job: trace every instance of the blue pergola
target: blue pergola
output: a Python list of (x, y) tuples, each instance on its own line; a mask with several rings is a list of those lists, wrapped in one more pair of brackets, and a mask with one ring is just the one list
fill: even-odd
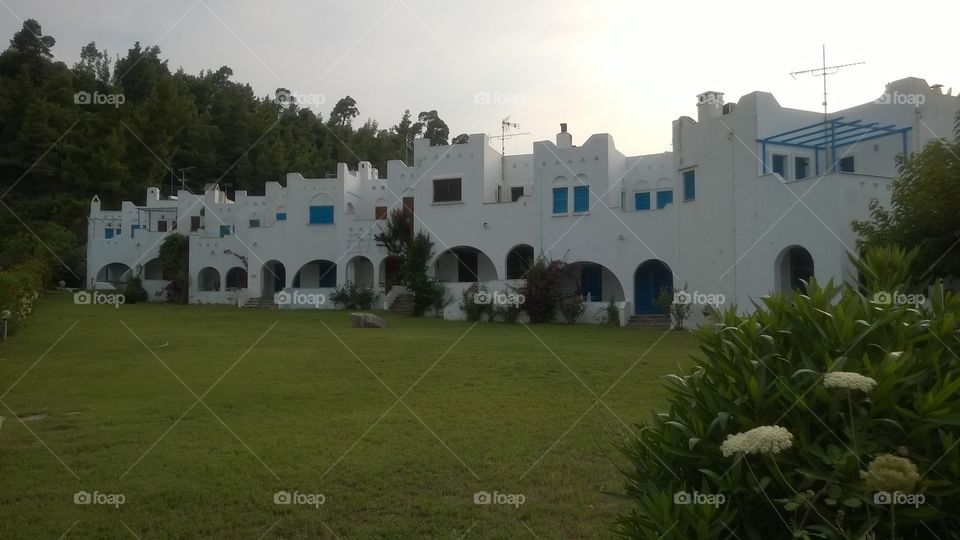
[(912, 127), (899, 127), (894, 124), (882, 125), (878, 122), (866, 123), (862, 120), (843, 121), (843, 117), (836, 117), (757, 140), (761, 145), (761, 153), (763, 164), (763, 174), (767, 174), (767, 145), (803, 148), (814, 150), (816, 175), (820, 175), (820, 152), (823, 151), (829, 167), (827, 172), (835, 172), (838, 161), (837, 150), (843, 147), (879, 138), (900, 135), (904, 155), (907, 151), (908, 140), (907, 133)]

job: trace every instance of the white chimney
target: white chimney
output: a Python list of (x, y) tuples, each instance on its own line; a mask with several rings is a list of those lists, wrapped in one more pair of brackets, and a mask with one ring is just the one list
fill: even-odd
[(572, 136), (567, 130), (567, 123), (561, 123), (560, 126), (561, 131), (557, 134), (556, 139), (556, 146), (559, 148), (572, 148)]
[(723, 108), (723, 93), (715, 91), (707, 91), (697, 96), (698, 118), (698, 122), (702, 122), (708, 119), (721, 117)]

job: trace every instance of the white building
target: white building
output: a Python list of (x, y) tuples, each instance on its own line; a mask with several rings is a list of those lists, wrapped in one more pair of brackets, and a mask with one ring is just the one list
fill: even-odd
[[(190, 302), (240, 304), (255, 298), (273, 299), (275, 292), (326, 294), (348, 281), (365, 286), (385, 286), (380, 302), (388, 308), (402, 289), (392, 286), (396, 268), (372, 238), (389, 209), (403, 205), (413, 211), (416, 227), (429, 233), (435, 244), (434, 276), (447, 283), (453, 302), (445, 309), (445, 318), (463, 317), (458, 306), (462, 291), (474, 281), (486, 282), (489, 290), (506, 290), (506, 282), (521, 278), (525, 262), (539, 253), (573, 263), (576, 277), (568, 286), (590, 295), (591, 305), (582, 320), (589, 323), (611, 298), (620, 306), (622, 323), (631, 316), (656, 313), (653, 299), (663, 287), (687, 287), (695, 301), (713, 295), (746, 310), (760, 296), (792, 287), (813, 274), (819, 281), (847, 279), (851, 268), (847, 255), (856, 247), (850, 221), (867, 218), (871, 198), (887, 206), (898, 154), (915, 151), (934, 138), (949, 138), (960, 101), (919, 79), (907, 78), (889, 84), (880, 99), (823, 117), (824, 113), (782, 108), (770, 93), (754, 92), (727, 104), (719, 91), (698, 95), (696, 120), (683, 116), (673, 123), (673, 153), (628, 157), (617, 150), (610, 134), (594, 134), (577, 146), (564, 124), (555, 141), (534, 142), (533, 154), (501, 156), (484, 133), (471, 135), (468, 143), (441, 147), (416, 140), (413, 164), (390, 160), (385, 178), (366, 161), (355, 171), (340, 163), (336, 178), (308, 179), (291, 172), (284, 183), (268, 182), (261, 197), (238, 191), (231, 200), (213, 184), (197, 195), (181, 190), (176, 198), (162, 199), (158, 188), (148, 188), (145, 206), (124, 202), (119, 211), (103, 211), (96, 196), (90, 206), (86, 286), (107, 289), (139, 270), (151, 297), (165, 285), (157, 256), (162, 238), (175, 230), (190, 237)], [(701, 309), (692, 309), (695, 322)]]

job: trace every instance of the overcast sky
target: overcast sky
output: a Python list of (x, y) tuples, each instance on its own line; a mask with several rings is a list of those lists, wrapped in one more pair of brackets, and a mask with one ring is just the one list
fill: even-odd
[[(806, 75), (792, 78), (789, 72), (821, 65), (821, 44), (827, 44), (827, 65), (866, 61), (829, 78), (831, 111), (878, 98), (887, 82), (912, 75), (960, 92), (955, 26), (960, 18), (960, 1), (863, 2), (841, 1), (688, 3), (675, 0), (656, 2), (636, 0), (545, 1), (323, 0), (166, 0), (158, 3), (123, 0), (0, 0), (0, 34), (8, 40), (27, 18), (36, 18), (57, 41), (54, 53), (72, 66), (84, 44), (95, 40), (99, 48), (123, 55), (138, 40), (145, 45), (158, 44), (173, 70), (180, 66), (192, 74), (226, 65), (234, 70), (234, 81), (249, 82), (260, 96), (282, 86), (304, 95), (325, 95), (326, 102), (316, 108), (326, 117), (335, 100), (348, 94), (356, 98), (362, 119), (373, 118), (386, 128), (396, 123), (406, 107), (414, 113), (436, 108), (455, 133), (499, 133), (500, 120), (508, 115), (530, 134), (509, 140), (507, 153), (530, 153), (533, 140), (552, 139), (560, 122), (567, 122), (578, 145), (591, 133), (608, 132), (627, 155), (670, 151), (671, 121), (682, 115), (696, 116), (695, 95), (706, 90), (724, 91), (727, 102), (757, 89), (772, 92), (783, 106), (821, 110), (821, 79)], [(476, 104), (477, 93), (490, 96), (492, 104)]]

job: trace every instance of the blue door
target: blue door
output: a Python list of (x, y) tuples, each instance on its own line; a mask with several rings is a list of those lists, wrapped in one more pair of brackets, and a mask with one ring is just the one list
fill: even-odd
[(635, 274), (635, 313), (640, 315), (661, 313), (655, 302), (662, 289), (666, 288), (672, 291), (673, 285), (673, 278), (672, 273), (667, 265), (658, 260), (652, 260), (640, 265)]
[(582, 267), (581, 276), (581, 291), (584, 296), (590, 295), (591, 301), (599, 302), (603, 300), (602, 291), (602, 280), (601, 267), (598, 265), (590, 265)]

